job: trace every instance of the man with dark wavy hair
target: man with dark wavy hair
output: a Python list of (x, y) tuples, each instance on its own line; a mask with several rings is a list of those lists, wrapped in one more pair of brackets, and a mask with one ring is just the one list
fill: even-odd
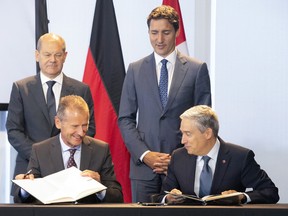
[(180, 122), (179, 115), (189, 107), (200, 104), (211, 105), (210, 81), (207, 66), (206, 64), (200, 61), (182, 54), (176, 48), (176, 38), (179, 34), (179, 18), (177, 13), (172, 7), (163, 5), (152, 10), (147, 19), (149, 38), (154, 51), (153, 53), (129, 65), (123, 86), (120, 106), (118, 123), (125, 143), (131, 155), (130, 166), (130, 176), (132, 188), (132, 198), (133, 202), (149, 202), (151, 195), (160, 192), (162, 181), (166, 174), (171, 152), (181, 146), (181, 133), (179, 129)]

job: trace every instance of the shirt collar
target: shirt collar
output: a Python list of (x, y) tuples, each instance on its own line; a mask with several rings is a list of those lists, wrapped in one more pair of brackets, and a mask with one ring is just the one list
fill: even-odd
[[(62, 152), (66, 152), (67, 151), (72, 148), (70, 147), (64, 143), (64, 142), (62, 138), (60, 133), (59, 138), (61, 146)], [(76, 149), (76, 151), (81, 151), (81, 146), (83, 145), (80, 145), (75, 147), (72, 149)]]
[[(44, 75), (42, 71), (40, 71), (40, 77), (42, 85), (44, 85), (46, 82), (52, 80), (48, 77)], [(58, 76), (53, 79), (51, 79), (57, 82), (55, 83), (60, 83), (58, 84), (62, 85), (63, 79), (63, 73), (61, 72)]]
[[(216, 161), (220, 147), (220, 142), (217, 138), (216, 141), (214, 145), (210, 151), (208, 152), (207, 156), (209, 156), (212, 160)], [(198, 156), (197, 159), (199, 161), (201, 160), (203, 156)]]
[[(176, 61), (177, 51), (176, 49), (166, 57), (164, 58), (174, 65)], [(163, 57), (159, 55), (155, 52), (154, 53), (154, 54), (156, 65), (160, 64), (162, 59), (163, 59)]]

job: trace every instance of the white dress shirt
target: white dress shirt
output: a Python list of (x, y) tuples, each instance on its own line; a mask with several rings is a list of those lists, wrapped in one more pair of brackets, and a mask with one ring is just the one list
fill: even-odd
[[(57, 82), (54, 84), (52, 89), (55, 97), (56, 109), (57, 111), (60, 99), (61, 92), (63, 81), (63, 73), (61, 72), (58, 76), (51, 80)], [(40, 77), (42, 85), (43, 91), (45, 97), (46, 103), (47, 101), (47, 94), (48, 88), (47, 81), (50, 81), (51, 79), (43, 74), (40, 70)]]

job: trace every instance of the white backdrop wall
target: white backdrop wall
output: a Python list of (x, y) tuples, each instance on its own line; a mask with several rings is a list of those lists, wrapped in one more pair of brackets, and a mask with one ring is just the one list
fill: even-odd
[[(288, 119), (286, 108), (288, 87), (286, 87), (288, 66), (287, 60), (288, 52), (288, 1), (281, 0), (179, 0), (181, 8), (189, 51), (190, 55), (198, 58), (208, 63), (212, 83), (213, 105), (219, 116), (221, 128), (220, 135), (224, 140), (239, 144), (253, 149), (256, 154), (256, 159), (267, 172), (279, 188), (281, 197), (280, 202), (288, 202), (286, 179), (288, 175), (287, 171), (279, 172), (279, 167), (283, 168), (288, 161), (284, 159), (288, 152), (288, 147), (285, 139), (287, 132), (286, 123)], [(2, 78), (0, 80), (0, 104), (8, 100), (13, 81), (35, 73), (34, 48), (34, 0), (0, 0), (0, 25), (2, 30), (0, 34), (0, 65)], [(64, 68), (66, 74), (77, 79), (82, 80), (89, 40), (95, 4), (96, 0), (48, 0), (48, 14), (50, 21), (49, 27), (50, 31), (61, 35), (66, 39), (68, 55)], [(152, 52), (147, 33), (146, 17), (153, 8), (161, 4), (163, 0), (114, 0), (115, 11), (117, 18), (125, 65), (126, 69), (129, 63), (145, 56)], [(0, 197), (0, 202), (9, 202), (10, 170), (13, 170), (15, 153), (8, 143), (4, 126), (6, 113), (0, 115), (1, 126), (0, 137), (1, 148), (0, 169), (0, 194), (7, 194)], [(1, 157), (4, 151), (6, 156)]]
[(247, 147), (253, 149), (256, 155), (256, 159), (268, 173), (280, 190), (280, 202), (288, 202), (287, 183), (288, 174), (287, 167), (288, 145), (287, 141), (288, 127), (288, 114), (287, 110), (288, 102), (288, 35), (288, 0), (217, 0), (216, 11), (215, 52), (215, 93), (214, 107), (218, 113), (221, 123), (220, 134), (225, 140), (237, 143)]

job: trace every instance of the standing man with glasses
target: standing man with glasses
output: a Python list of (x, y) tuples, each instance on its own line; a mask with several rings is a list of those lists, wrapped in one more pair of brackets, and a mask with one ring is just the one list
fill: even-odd
[[(40, 67), (40, 73), (36, 75), (22, 79), (13, 83), (8, 110), (8, 114), (6, 126), (8, 135), (8, 140), (17, 152), (16, 163), (14, 172), (14, 176), (20, 173), (26, 173), (31, 152), (32, 144), (46, 139), (59, 134), (59, 130), (54, 126), (54, 119), (60, 98), (66, 95), (78, 95), (84, 98), (88, 105), (90, 110), (89, 127), (87, 134), (93, 137), (95, 134), (94, 108), (93, 101), (89, 87), (85, 84), (81, 82), (66, 76), (62, 71), (63, 66), (67, 56), (66, 45), (64, 39), (60, 36), (52, 33), (48, 33), (41, 36), (37, 44), (37, 49), (35, 52), (35, 57)], [(11, 194), (15, 193), (13, 187)]]
[(131, 155), (130, 166), (130, 176), (132, 188), (132, 202), (149, 202), (152, 194), (160, 193), (162, 182), (166, 174), (171, 152), (181, 146), (181, 133), (179, 129), (180, 122), (179, 115), (189, 107), (200, 104), (211, 105), (210, 80), (207, 65), (202, 62), (184, 55), (176, 49), (176, 38), (179, 33), (179, 18), (177, 13), (172, 7), (163, 5), (152, 10), (147, 19), (148, 31), (149, 36), (154, 52), (140, 60), (130, 64), (125, 79), (123, 86), (120, 106), (118, 123), (125, 143)]

